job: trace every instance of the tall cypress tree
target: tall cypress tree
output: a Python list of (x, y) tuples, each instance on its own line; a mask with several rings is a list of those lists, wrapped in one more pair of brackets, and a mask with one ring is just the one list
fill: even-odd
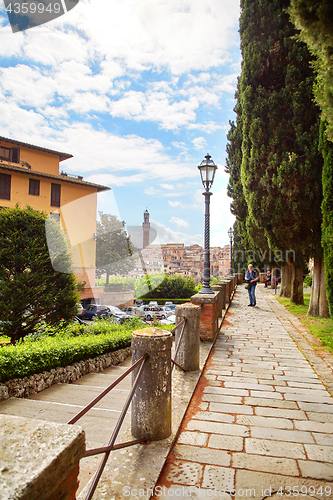
[(325, 132), (326, 125), (323, 121), (321, 125), (321, 134), (320, 149), (324, 157), (323, 178), (323, 195), (322, 212), (323, 216), (322, 233), (322, 241), (324, 253), (324, 265), (326, 277), (326, 284), (329, 313), (333, 318), (333, 143), (327, 140)]
[(303, 303), (303, 271), (306, 260), (320, 247), (320, 228), (321, 178), (322, 160), (318, 152), (319, 128), (319, 110), (313, 102), (312, 92), (314, 76), (311, 66), (312, 57), (305, 44), (295, 39), (296, 31), (286, 11), (290, 0), (241, 0), (242, 12), (240, 22), (241, 47), (243, 59), (239, 90), (239, 96), (242, 113), (242, 162), (240, 175), (248, 211), (247, 226), (262, 228), (270, 248), (290, 267), (292, 275), (291, 300), (296, 303)]
[(327, 121), (326, 126), (326, 134), (329, 140), (333, 141), (333, 4), (332, 0), (291, 0), (291, 5), (289, 10), (293, 21), (298, 29), (300, 29), (300, 38), (307, 43), (310, 50), (316, 57), (314, 65), (317, 73), (317, 81), (314, 90), (316, 100), (322, 111), (323, 119)]

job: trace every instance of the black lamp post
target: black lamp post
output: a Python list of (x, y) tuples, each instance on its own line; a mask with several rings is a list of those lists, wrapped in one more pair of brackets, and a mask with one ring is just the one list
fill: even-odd
[(230, 227), (229, 231), (228, 229), (228, 234), (230, 241), (230, 274), (232, 274), (233, 267), (232, 256), (232, 251), (233, 235), (234, 233), (232, 228)]
[(211, 158), (211, 157), (208, 153), (205, 158), (198, 167), (200, 171), (201, 179), (205, 189), (205, 191), (203, 194), (205, 197), (205, 224), (204, 247), (204, 258), (203, 281), (203, 286), (199, 293), (205, 294), (203, 293), (209, 294), (214, 293), (210, 286), (210, 196), (213, 194), (209, 191), (213, 183), (217, 167)]

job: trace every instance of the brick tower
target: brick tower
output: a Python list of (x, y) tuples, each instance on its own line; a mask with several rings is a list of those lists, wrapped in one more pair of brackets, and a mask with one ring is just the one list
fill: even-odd
[(143, 248), (146, 248), (149, 244), (150, 222), (149, 224), (149, 213), (147, 209), (146, 210), (144, 213), (144, 221), (142, 225), (143, 231)]

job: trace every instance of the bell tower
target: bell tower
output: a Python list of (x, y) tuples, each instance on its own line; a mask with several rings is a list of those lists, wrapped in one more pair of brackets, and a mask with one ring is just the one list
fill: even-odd
[(143, 231), (143, 248), (146, 248), (149, 244), (150, 223), (149, 220), (149, 213), (147, 209), (146, 210), (143, 215), (144, 215), (144, 220), (142, 225)]

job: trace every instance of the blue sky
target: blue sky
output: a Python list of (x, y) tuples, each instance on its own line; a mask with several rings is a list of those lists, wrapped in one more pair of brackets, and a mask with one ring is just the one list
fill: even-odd
[(232, 0), (82, 0), (68, 13), (43, 25), (15, 33), (11, 30), (3, 4), (0, 0), (0, 135), (72, 154), (74, 158), (62, 162), (61, 168), (68, 173), (83, 175), (85, 180), (111, 186), (112, 192), (100, 196), (100, 207), (104, 212), (115, 213), (130, 226), (141, 225), (146, 207), (162, 243), (203, 244), (204, 204), (203, 190), (197, 166), (208, 152), (218, 166), (211, 201), (211, 245), (228, 244), (227, 230), (233, 222), (226, 190), (228, 175), (224, 172), (226, 139), (229, 120), (234, 119), (234, 94), (241, 61), (238, 32), (239, 2)]

